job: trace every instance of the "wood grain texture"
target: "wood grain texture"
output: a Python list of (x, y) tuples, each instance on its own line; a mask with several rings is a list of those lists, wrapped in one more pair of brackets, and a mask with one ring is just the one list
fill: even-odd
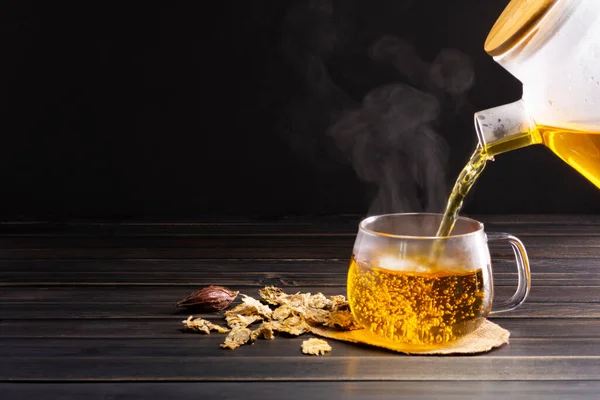
[[(121, 274), (134, 273), (150, 275), (158, 274), (201, 273), (206, 271), (224, 274), (293, 272), (294, 273), (309, 273), (313, 274), (326, 273), (347, 272), (349, 259), (342, 259), (165, 259), (115, 259), (34, 259), (0, 260), (0, 273), (2, 273), (2, 280), (6, 280), (15, 274), (27, 272), (27, 276), (31, 273), (52, 271), (58, 273), (106, 273), (117, 272)], [(543, 257), (531, 258), (531, 268), (533, 272), (552, 273), (563, 273), (600, 272), (600, 259), (547, 258)], [(512, 272), (514, 268), (512, 258), (506, 258), (493, 260), (494, 271), (507, 272)], [(148, 278), (138, 275), (139, 280)]]
[[(214, 283), (216, 277), (234, 285), (262, 285), (265, 279), (280, 279), (282, 285), (294, 286), (329, 285), (345, 281), (349, 260), (246, 260), (121, 260), (113, 262), (108, 260), (6, 260), (0, 261), (0, 285), (22, 284), (65, 283), (105, 284), (119, 283), (142, 284), (185, 284), (195, 281), (201, 285), (205, 282)], [(549, 285), (552, 280), (562, 281), (567, 280), (575, 281), (581, 278), (591, 284), (600, 278), (600, 261), (595, 259), (557, 259), (531, 258), (532, 277), (541, 285)], [(492, 263), (496, 282), (513, 281), (516, 270), (513, 259), (494, 259)]]
[[(270, 285), (288, 287), (290, 291), (318, 286), (341, 287), (345, 285), (346, 279), (346, 269), (330, 274), (320, 273), (295, 273), (281, 272), (267, 273), (245, 272), (231, 273), (216, 271), (207, 271), (192, 273), (172, 273), (166, 272), (153, 274), (103, 273), (93, 273), (79, 272), (70, 274), (52, 273), (16, 273), (0, 283), (0, 287), (6, 287), (6, 293), (10, 293), (9, 287), (22, 288), (22, 287), (48, 289), (55, 287), (73, 287), (77, 286), (94, 287), (120, 286), (127, 287), (167, 287), (171, 286), (196, 288), (208, 285), (215, 284), (227, 286), (246, 287), (255, 292), (258, 288)], [(542, 273), (532, 272), (532, 282), (539, 286), (600, 286), (600, 272), (582, 273)], [(516, 273), (503, 273), (495, 272), (494, 277), (494, 286), (511, 286), (516, 284), (518, 278)], [(0, 299), (4, 298), (0, 292)]]
[[(297, 358), (318, 358), (304, 355), (299, 351), (303, 341), (315, 336), (309, 334), (298, 337), (276, 337), (271, 340), (260, 339), (251, 345), (245, 345), (235, 350), (221, 349), (220, 344), (225, 340), (225, 335), (213, 333), (209, 335), (191, 333), (183, 334), (178, 338), (143, 339), (139, 338), (101, 339), (91, 338), (85, 339), (59, 338), (43, 340), (21, 339), (3, 339), (4, 346), (0, 350), (0, 357), (15, 358), (55, 358), (66, 357), (81, 358), (83, 363), (88, 357), (119, 358), (130, 358), (147, 357), (159, 359), (164, 357), (189, 358), (195, 359), (199, 357), (222, 357), (234, 362), (238, 359), (257, 358), (280, 358), (292, 362)], [(561, 339), (557, 338), (529, 339), (512, 338), (509, 345), (485, 354), (477, 355), (481, 359), (514, 358), (527, 358), (546, 357), (550, 358), (573, 357), (577, 358), (586, 357), (600, 358), (600, 339), (580, 338)], [(388, 362), (391, 358), (407, 356), (382, 349), (328, 339), (333, 349), (330, 354), (332, 358), (362, 359), (366, 357), (380, 357), (382, 362)]]
[[(121, 248), (104, 248), (71, 247), (47, 249), (41, 248), (9, 248), (0, 250), (0, 259), (33, 259), (37, 260), (54, 259), (197, 259), (306, 259), (349, 259), (352, 251), (352, 243), (334, 244), (330, 246), (305, 247), (292, 243), (288, 243), (289, 249), (285, 248), (286, 244), (269, 242), (263, 246), (238, 248), (234, 247), (227, 247), (227, 243), (223, 243), (219, 246), (200, 248), (161, 248), (148, 245), (138, 248), (125, 247)], [(596, 259), (600, 258), (600, 247), (577, 247), (574, 243), (559, 250), (553, 243), (537, 246), (525, 244), (530, 258), (549, 258)], [(498, 248), (490, 247), (490, 253), (493, 258), (513, 258), (512, 251), (508, 248)]]
[(117, 358), (100, 356), (47, 358), (43, 357), (15, 358), (8, 365), (0, 364), (0, 381), (217, 381), (260, 381), (264, 380), (279, 381), (371, 381), (376, 380), (399, 381), (502, 381), (525, 380), (545, 381), (596, 380), (600, 374), (600, 357), (514, 357), (422, 357), (395, 355), (386, 356), (384, 363), (381, 355), (356, 358), (339, 357), (328, 355), (319, 357), (305, 356), (288, 359), (280, 357), (239, 357), (232, 354), (228, 356), (175, 358), (163, 357), (158, 358), (138, 357)]
[(89, 400), (124, 399), (161, 399), (172, 398), (184, 400), (196, 400), (200, 399), (221, 400), (245, 399), (326, 400), (338, 399), (351, 400), (370, 399), (384, 400), (407, 399), (437, 399), (456, 400), (475, 399), (504, 400), (508, 398), (558, 400), (587, 400), (594, 399), (600, 391), (600, 383), (596, 381), (546, 381), (542, 382), (528, 381), (410, 381), (398, 382), (377, 380), (373, 382), (264, 382), (193, 382), (179, 383), (157, 382), (113, 382), (109, 384), (89, 383), (73, 383), (61, 385), (44, 383), (0, 383), (0, 391), (10, 399), (29, 399), (40, 400), (55, 399), (68, 400), (85, 398)]
[[(182, 315), (177, 317), (150, 318), (86, 319), (9, 319), (0, 320), (0, 339), (16, 339), (23, 338), (40, 339), (63, 338), (171, 338), (196, 340), (193, 335), (182, 335), (181, 328)], [(559, 319), (552, 318), (544, 319), (503, 318), (497, 317), (492, 320), (504, 328), (509, 330), (512, 338), (558, 338), (562, 339), (577, 338), (586, 338), (595, 339), (600, 338), (600, 319), (581, 318)], [(219, 324), (223, 323), (222, 317), (210, 315), (197, 315)]]
[[(173, 238), (234, 235), (243, 236), (290, 235), (300, 236), (313, 235), (336, 235), (353, 236), (357, 233), (359, 221), (351, 219), (341, 220), (337, 223), (314, 219), (310, 222), (272, 222), (220, 223), (142, 224), (119, 223), (105, 224), (67, 224), (60, 226), (49, 224), (27, 225), (7, 228), (0, 225), (0, 235), (7, 237), (61, 237), (65, 238), (74, 237), (169, 237)], [(503, 222), (499, 221), (485, 222), (486, 216), (480, 220), (485, 223), (484, 227), (487, 232), (500, 231), (505, 231), (526, 236), (548, 236), (569, 234), (575, 236), (587, 235), (592, 236), (600, 235), (600, 224), (591, 223), (587, 224), (568, 224), (567, 220), (560, 224), (541, 222), (535, 223)]]
[[(172, 303), (132, 304), (101, 302), (97, 303), (16, 303), (3, 307), (0, 311), (0, 319), (86, 319), (109, 318), (162, 318), (169, 316), (180, 318), (194, 313), (192, 312), (175, 308)], [(549, 303), (527, 302), (514, 311), (502, 314), (502, 318), (555, 318), (559, 319), (582, 318), (600, 318), (600, 303)], [(341, 294), (339, 291), (322, 290), (325, 295)]]
[[(350, 259), (354, 242), (354, 235), (328, 235), (318, 234), (305, 236), (273, 234), (252, 236), (244, 235), (233, 235), (194, 237), (145, 237), (137, 236), (97, 238), (91, 237), (10, 237), (0, 236), (0, 259), (98, 259), (185, 259), (189, 258), (232, 259)], [(522, 237), (523, 241), (531, 258), (600, 258), (600, 236), (580, 236), (576, 237), (563, 234), (545, 237), (538, 236)], [(512, 249), (506, 244), (494, 243), (489, 246), (493, 257), (507, 258), (512, 256)]]
[[(202, 286), (174, 285), (147, 286), (127, 285), (120, 286), (102, 285), (93, 286), (85, 285), (56, 285), (54, 286), (34, 286), (30, 287), (18, 286), (3, 287), (0, 293), (0, 304), (6, 307), (25, 304), (52, 304), (57, 308), (71, 304), (100, 304), (105, 305), (109, 303), (126, 305), (145, 304), (162, 304), (173, 307), (177, 300), (181, 299)], [(600, 287), (594, 285), (590, 286), (586, 280), (582, 279), (577, 282), (578, 286), (565, 286), (564, 280), (553, 281), (554, 285), (542, 286), (538, 284), (532, 287), (526, 302), (545, 303), (600, 303)], [(324, 279), (326, 286), (311, 286), (319, 280), (313, 277), (306, 283), (302, 278), (294, 281), (285, 280), (289, 285), (279, 285), (289, 294), (300, 291), (314, 293), (321, 292), (329, 295), (338, 294), (346, 295), (345, 276), (330, 282)], [(205, 280), (203, 284), (213, 283), (223, 285), (247, 295), (258, 298), (259, 281), (266, 281), (258, 278), (249, 285), (239, 285), (240, 280), (220, 280), (216, 283), (213, 277), (213, 281)], [(517, 277), (513, 276), (495, 282), (495, 300), (500, 301), (508, 298), (515, 292)]]
[[(216, 217), (211, 220), (205, 215), (201, 221), (126, 221), (92, 221), (78, 222), (28, 221), (24, 222), (14, 221), (0, 222), (0, 235), (25, 235), (32, 236), (50, 235), (54, 236), (69, 235), (113, 236), (118, 235), (175, 235), (201, 233), (216, 233), (229, 234), (282, 232), (295, 233), (355, 233), (363, 216), (359, 215), (338, 215), (340, 216), (298, 217), (291, 216), (275, 219), (265, 219), (259, 220), (240, 217)], [(543, 226), (564, 230), (600, 227), (600, 216), (583, 214), (523, 214), (513, 215), (509, 214), (495, 215), (464, 215), (484, 223), (486, 228), (507, 227), (516, 227), (533, 228)]]

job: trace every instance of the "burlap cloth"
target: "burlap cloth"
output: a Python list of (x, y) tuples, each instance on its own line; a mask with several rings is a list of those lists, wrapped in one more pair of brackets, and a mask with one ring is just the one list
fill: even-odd
[(458, 339), (447, 347), (436, 349), (432, 349), (425, 346), (418, 349), (410, 348), (403, 348), (402, 344), (391, 342), (385, 339), (377, 338), (364, 329), (351, 331), (339, 331), (327, 328), (311, 327), (311, 332), (319, 336), (337, 340), (370, 345), (408, 354), (437, 355), (464, 354), (469, 354), (484, 353), (508, 343), (510, 334), (509, 331), (486, 319), (481, 326), (471, 333), (463, 337)]

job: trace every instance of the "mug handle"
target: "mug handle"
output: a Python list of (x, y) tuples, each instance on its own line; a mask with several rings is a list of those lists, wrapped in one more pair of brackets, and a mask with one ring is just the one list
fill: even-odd
[(507, 233), (496, 232), (492, 233), (486, 233), (487, 239), (488, 242), (497, 241), (508, 241), (512, 248), (515, 256), (518, 273), (518, 283), (517, 290), (511, 298), (500, 304), (498, 309), (490, 311), (489, 315), (491, 315), (512, 310), (520, 306), (525, 300), (529, 294), (531, 283), (531, 278), (529, 262), (526, 250), (523, 244), (518, 238)]

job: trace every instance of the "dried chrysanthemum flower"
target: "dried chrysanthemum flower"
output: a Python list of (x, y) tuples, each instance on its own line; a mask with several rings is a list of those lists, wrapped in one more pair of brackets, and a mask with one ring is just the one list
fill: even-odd
[(321, 339), (311, 338), (303, 342), (301, 347), (304, 354), (315, 355), (321, 355), (332, 350), (331, 346), (325, 341)]
[(220, 333), (225, 333), (229, 332), (229, 329), (212, 323), (208, 321), (201, 318), (193, 318), (193, 316), (189, 316), (187, 320), (181, 321), (185, 325), (187, 329), (208, 334), (210, 334), (211, 329)]
[(318, 294), (313, 295), (308, 298), (307, 306), (311, 308), (322, 309), (326, 309), (332, 307), (334, 303), (333, 302), (332, 300), (328, 299), (321, 293), (316, 293)]
[(243, 327), (238, 327), (231, 330), (227, 336), (224, 343), (220, 344), (222, 348), (234, 349), (250, 341), (251, 337), (251, 333), (250, 329)]
[(330, 297), (331, 303), (328, 307), (327, 315), (321, 315), (317, 322), (324, 326), (341, 330), (354, 330), (363, 328), (355, 320), (350, 310), (350, 307), (344, 296), (340, 295)]
[(273, 313), (271, 322), (274, 329), (279, 332), (284, 332), (296, 336), (310, 331), (310, 327), (306, 321), (303, 313), (296, 310), (287, 305), (283, 305), (276, 309)]
[(294, 311), (293, 309), (286, 305), (282, 305), (273, 311), (271, 318), (274, 320), (283, 320), (289, 317)]
[(266, 302), (273, 305), (287, 305), (292, 307), (296, 307), (305, 306), (307, 301), (310, 296), (310, 293), (303, 293), (287, 294), (280, 288), (272, 286), (268, 286), (258, 291), (262, 299)]
[(257, 300), (251, 297), (246, 295), (242, 295), (243, 297), (242, 303), (229, 310), (225, 312), (225, 316), (242, 315), (246, 316), (251, 315), (255, 315), (257, 314), (267, 319), (271, 317), (272, 311), (268, 306), (261, 303)]
[(324, 326), (341, 330), (353, 330), (362, 329), (362, 326), (357, 323), (349, 310), (339, 310), (341, 311), (331, 312), (327, 321), (321, 324)]
[(264, 323), (262, 323), (257, 329), (251, 332), (251, 341), (253, 342), (257, 340), (257, 339), (261, 337), (269, 340), (274, 339), (274, 333), (272, 324), (268, 322)]
[(293, 308), (297, 309), (301, 309), (307, 307), (309, 303), (311, 297), (311, 293), (295, 293), (297, 294), (288, 295), (280, 298), (283, 304), (285, 304)]
[(333, 295), (335, 296), (330, 296), (330, 300), (335, 304), (341, 304), (343, 303), (348, 304), (346, 300), (345, 296), (341, 295)]
[(291, 315), (291, 316), (282, 320), (275, 320), (271, 322), (272, 326), (275, 331), (287, 333), (294, 336), (298, 336), (308, 332), (310, 332), (310, 325), (308, 325), (302, 316), (298, 315)]
[(282, 289), (274, 286), (267, 286), (264, 288), (259, 290), (259, 294), (262, 299), (266, 302), (272, 305), (281, 305), (279, 298), (286, 295)]
[(262, 320), (262, 317), (257, 314), (255, 315), (230, 315), (226, 316), (227, 325), (231, 328), (240, 327), (247, 327), (258, 320)]
[(304, 313), (306, 321), (310, 324), (321, 325), (325, 324), (329, 322), (331, 316), (331, 312), (327, 310), (312, 308), (308, 308)]

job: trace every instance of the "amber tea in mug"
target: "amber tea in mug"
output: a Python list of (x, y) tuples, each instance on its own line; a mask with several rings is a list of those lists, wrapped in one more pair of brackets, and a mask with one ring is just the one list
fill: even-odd
[(394, 270), (369, 266), (353, 259), (349, 270), (348, 290), (352, 299), (352, 309), (357, 320), (369, 322), (368, 329), (379, 336), (387, 339), (414, 344), (446, 343), (474, 330), (480, 325), (485, 314), (485, 288), (483, 282), (483, 269), (464, 271), (448, 268), (441, 268), (426, 272)]
[[(370, 217), (361, 222), (348, 272), (348, 297), (354, 318), (369, 332), (378, 338), (410, 346), (432, 348), (443, 347), (478, 328), (489, 314), (514, 309), (524, 302), (529, 290), (530, 278), (528, 261), (525, 249), (519, 239), (507, 234), (485, 234), (481, 222), (461, 217), (457, 220), (452, 236), (436, 238), (435, 233), (442, 218), (441, 214), (423, 214), (393, 214)], [(493, 290), (493, 278), (487, 240), (506, 240), (511, 244), (515, 252), (519, 274), (519, 285), (513, 297), (492, 312)]]

